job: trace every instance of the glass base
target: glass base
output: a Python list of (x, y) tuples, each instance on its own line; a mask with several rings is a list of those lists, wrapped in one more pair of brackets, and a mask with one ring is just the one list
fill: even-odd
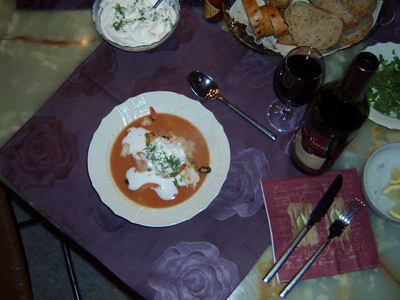
[(291, 131), (296, 130), (299, 126), (301, 122), (303, 116), (305, 112), (305, 110), (303, 107), (291, 108), (289, 112), (288, 111), (283, 103), (278, 99), (274, 100), (268, 108), (267, 115), (268, 119), (270, 123), (276, 130), (280, 132), (285, 131)]

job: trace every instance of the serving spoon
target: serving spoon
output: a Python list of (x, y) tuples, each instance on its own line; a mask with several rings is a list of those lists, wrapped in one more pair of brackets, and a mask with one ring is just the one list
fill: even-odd
[(259, 129), (274, 141), (278, 138), (274, 134), (259, 123), (246, 114), (236, 107), (223, 97), (220, 95), (217, 83), (209, 76), (199, 71), (193, 71), (187, 76), (188, 83), (193, 93), (201, 99), (206, 100), (213, 100), (217, 99), (220, 100), (248, 121)]
[(152, 8), (152, 10), (155, 10), (163, 0), (158, 0), (154, 5)]

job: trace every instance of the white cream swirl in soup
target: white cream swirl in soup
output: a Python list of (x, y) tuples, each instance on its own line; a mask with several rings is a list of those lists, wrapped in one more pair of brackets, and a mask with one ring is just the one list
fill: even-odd
[(100, 25), (104, 34), (108, 39), (121, 45), (133, 47), (152, 44), (160, 40), (172, 30), (177, 20), (177, 13), (171, 5), (169, 0), (164, 0), (156, 9), (152, 9), (157, 0), (105, 0), (100, 3)]
[(122, 141), (123, 146), (123, 151), (122, 155), (131, 154), (135, 161), (135, 166), (129, 169), (126, 174), (130, 190), (137, 190), (147, 185), (158, 194), (159, 197), (164, 200), (172, 200), (178, 192), (178, 186), (187, 186), (192, 185), (195, 187), (200, 178), (196, 171), (190, 163), (188, 159), (188, 154), (190, 155), (193, 145), (188, 141), (180, 137), (156, 137), (150, 143), (146, 144), (146, 135), (151, 132), (141, 127), (137, 128), (133, 127), (128, 129), (128, 134)]

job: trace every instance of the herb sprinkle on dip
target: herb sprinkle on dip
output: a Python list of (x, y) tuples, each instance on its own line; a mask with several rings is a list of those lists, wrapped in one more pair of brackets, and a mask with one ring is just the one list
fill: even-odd
[(105, 0), (100, 3), (100, 25), (106, 37), (110, 40), (123, 46), (128, 46), (133, 47), (152, 44), (160, 40), (172, 30), (177, 20), (177, 15), (173, 7), (167, 1), (163, 1), (156, 9), (151, 10), (157, 0)]

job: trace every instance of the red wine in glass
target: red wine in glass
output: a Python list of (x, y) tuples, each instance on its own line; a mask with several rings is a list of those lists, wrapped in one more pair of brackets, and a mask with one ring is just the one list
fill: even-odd
[(298, 110), (300, 116), (296, 115), (296, 109), (291, 108), (302, 106), (312, 101), (318, 88), (321, 86), (324, 76), (324, 63), (323, 56), (315, 49), (308, 47), (297, 47), (290, 52), (279, 65), (276, 71), (274, 82), (275, 91), (279, 99), (275, 100), (270, 106), (268, 110), (268, 117), (271, 125), (279, 131), (295, 130), (298, 126), (304, 113), (304, 110)]

